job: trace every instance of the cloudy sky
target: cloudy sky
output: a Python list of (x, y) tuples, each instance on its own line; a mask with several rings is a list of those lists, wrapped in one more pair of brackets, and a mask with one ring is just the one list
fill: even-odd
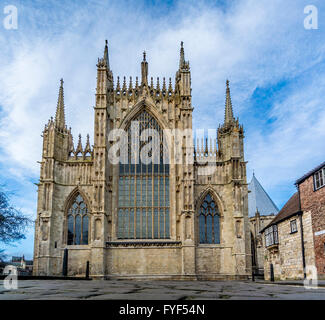
[[(294, 181), (305, 173), (325, 160), (325, 110), (324, 106), (325, 88), (325, 3), (320, 0), (280, 0), (150, 1), (83, 1), (26, 0), (22, 1), (1, 1), (0, 6), (0, 20), (5, 19), (4, 9), (6, 5), (15, 5), (18, 10), (18, 30), (8, 30), (0, 23), (0, 184), (13, 193), (12, 200), (17, 207), (35, 219), (37, 188), (34, 183), (38, 183), (42, 140), (40, 136), (45, 124), (55, 112), (60, 77), (65, 80), (66, 119), (75, 136), (79, 133), (93, 135), (93, 110), (96, 81), (96, 67), (97, 57), (102, 56), (105, 38), (109, 41), (110, 64), (115, 76), (139, 76), (143, 49), (147, 51), (147, 59), (149, 63), (149, 76), (174, 78), (178, 65), (180, 41), (184, 41), (186, 60), (190, 61), (192, 76), (194, 115), (194, 128), (216, 128), (223, 120), (225, 89), (225, 81), (229, 77), (235, 115), (239, 117), (246, 133), (245, 155), (248, 162), (248, 177), (250, 181), (254, 169), (257, 177), (280, 209), (295, 191)], [(32, 259), (33, 247), (33, 228), (26, 239), (15, 245), (5, 247), (8, 254), (23, 254)], [(304, 29), (304, 8), (311, 4), (318, 8), (318, 30), (308, 30)]]

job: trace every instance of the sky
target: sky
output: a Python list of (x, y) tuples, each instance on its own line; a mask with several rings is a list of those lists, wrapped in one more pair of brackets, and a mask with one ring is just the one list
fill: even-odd
[[(192, 81), (193, 125), (195, 129), (217, 128), (224, 118), (225, 82), (229, 78), (234, 112), (245, 129), (245, 157), (247, 161), (247, 174), (249, 182), (254, 169), (256, 177), (280, 209), (295, 191), (294, 181), (325, 160), (325, 110), (324, 106), (325, 86), (325, 3), (320, 0), (307, 0), (159, 1), (99, 1), (10, 0), (0, 2), (0, 184), (10, 191), (13, 204), (34, 220), (36, 216), (37, 190), (42, 143), (41, 133), (49, 118), (55, 114), (60, 78), (64, 78), (66, 114), (67, 123), (76, 138), (80, 132), (85, 139), (87, 132), (93, 140), (93, 107), (95, 102), (96, 72), (97, 57), (102, 57), (105, 39), (109, 42), (110, 65), (115, 79), (119, 76), (140, 76), (140, 63), (145, 49), (149, 66), (149, 77), (172, 77), (173, 83), (178, 66), (180, 42), (184, 42), (185, 58), (190, 61)], [(25, 255), (28, 259), (32, 258), (34, 228), (30, 227), (25, 239), (11, 246), (3, 246), (8, 255)], [(5, 19), (4, 8), (8, 5), (16, 5), (18, 14), (18, 29), (6, 30), (1, 20)], [(307, 30), (304, 26), (305, 15), (304, 8), (312, 3), (318, 10), (318, 29)]]

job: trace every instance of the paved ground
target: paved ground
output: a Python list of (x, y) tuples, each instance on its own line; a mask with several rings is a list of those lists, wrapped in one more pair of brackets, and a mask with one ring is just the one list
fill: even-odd
[(72, 280), (21, 280), (18, 284), (18, 289), (14, 290), (8, 290), (4, 288), (3, 280), (0, 281), (0, 300), (26, 300), (30, 299), (35, 300), (44, 299), (49, 300), (66, 299), (117, 299), (162, 300), (169, 299), (173, 300), (186, 299), (210, 299), (214, 300), (231, 299), (239, 300), (256, 299), (278, 300), (289, 299), (305, 299), (312, 300), (325, 299), (325, 288), (323, 287), (308, 290), (302, 286), (294, 285), (256, 283), (248, 282), (203, 282), (199, 281), (195, 282), (185, 281), (180, 282), (174, 281), (136, 281), (108, 280), (104, 281), (96, 280), (84, 281)]

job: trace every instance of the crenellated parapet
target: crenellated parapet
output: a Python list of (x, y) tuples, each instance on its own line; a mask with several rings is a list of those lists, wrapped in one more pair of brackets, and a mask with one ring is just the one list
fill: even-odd
[(124, 75), (122, 86), (120, 83), (120, 78), (118, 75), (116, 84), (114, 88), (114, 98), (116, 102), (120, 102), (122, 100), (135, 104), (141, 99), (142, 99), (144, 94), (148, 94), (154, 101), (158, 102), (163, 100), (166, 101), (172, 101), (174, 97), (175, 91), (173, 87), (171, 78), (169, 78), (169, 83), (167, 87), (165, 77), (163, 80), (162, 87), (160, 87), (160, 81), (159, 76), (156, 80), (156, 82), (154, 85), (153, 77), (151, 77), (150, 85), (139, 85), (138, 77), (137, 76), (134, 86), (132, 77), (129, 78), (128, 85), (126, 82), (126, 78)]

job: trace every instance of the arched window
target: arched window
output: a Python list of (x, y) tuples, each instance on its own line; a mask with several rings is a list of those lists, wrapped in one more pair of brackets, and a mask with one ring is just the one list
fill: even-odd
[(200, 207), (199, 212), (199, 242), (203, 244), (220, 244), (220, 219), (218, 209), (215, 202), (209, 192), (204, 199)]
[(75, 197), (72, 204), (68, 210), (68, 217), (67, 215), (68, 222), (68, 226), (67, 245), (88, 245), (88, 230), (89, 226), (88, 209), (86, 204), (82, 196), (78, 193)]
[[(142, 110), (131, 122), (127, 129), (128, 145), (126, 161), (121, 160), (119, 167), (118, 216), (117, 237), (120, 239), (156, 239), (161, 238), (165, 239), (170, 237), (169, 212), (169, 162), (167, 145), (163, 136), (163, 132), (158, 123), (148, 112)], [(144, 161), (144, 155), (147, 155), (146, 159), (150, 161)]]

